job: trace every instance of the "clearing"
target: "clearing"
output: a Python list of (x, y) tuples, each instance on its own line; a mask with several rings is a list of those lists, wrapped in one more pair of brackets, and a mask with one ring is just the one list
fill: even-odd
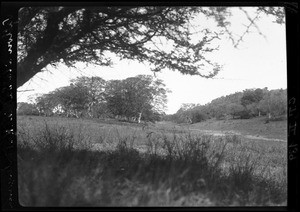
[(167, 122), (161, 122), (156, 125), (171, 127), (173, 124), (173, 127), (187, 129), (191, 131), (197, 131), (205, 134), (209, 134), (217, 136), (223, 136), (229, 134), (234, 134), (246, 139), (255, 140), (273, 141), (277, 141), (286, 142), (287, 140), (287, 120), (268, 122), (270, 123), (265, 123), (266, 117), (256, 117), (258, 118), (246, 119), (218, 120), (212, 119), (198, 123), (192, 124), (181, 124), (177, 125), (173, 123)]

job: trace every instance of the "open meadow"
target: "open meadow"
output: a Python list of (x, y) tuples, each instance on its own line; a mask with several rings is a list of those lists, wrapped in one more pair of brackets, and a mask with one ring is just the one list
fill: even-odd
[[(8, 73), (3, 75), (4, 91), (15, 89), (17, 93), (6, 92), (2, 93), (5, 137), (8, 151), (13, 152), (11, 137), (17, 135), (18, 202), (23, 206), (40, 207), (183, 207), (200, 207), (287, 206), (287, 177), (288, 151), (291, 160), (296, 158), (297, 145), (291, 145), (287, 150), (287, 117), (297, 117), (295, 88), (288, 82), (296, 77), (287, 74), (287, 67), (294, 63), (294, 59), (287, 60), (286, 52), (296, 48), (295, 42), (287, 42), (286, 36), (298, 37), (292, 23), (285, 25), (296, 17), (294, 5), (289, 6), (280, 4), (264, 6), (254, 5), (234, 7), (227, 5), (158, 5), (118, 4), (110, 5), (94, 3), (69, 5), (58, 2), (50, 5), (41, 3), (27, 4), (19, 8), (14, 4), (5, 3), (3, 22), (6, 53), (4, 63)], [(4, 159), (3, 188), (9, 188), (2, 199), (7, 210), (13, 210), (15, 197), (11, 193), (14, 180), (10, 167), (16, 160), (11, 161), (9, 152)], [(296, 136), (296, 123), (288, 127)], [(16, 112), (17, 126), (13, 123)]]
[(287, 154), (286, 121), (281, 121), (264, 124), (263, 119), (217, 121), (213, 120), (187, 125), (179, 125), (169, 122), (161, 122), (145, 124), (122, 122), (111, 120), (66, 118), (61, 117), (17, 116), (18, 170), (19, 202), (24, 206), (167, 206), (287, 206)]

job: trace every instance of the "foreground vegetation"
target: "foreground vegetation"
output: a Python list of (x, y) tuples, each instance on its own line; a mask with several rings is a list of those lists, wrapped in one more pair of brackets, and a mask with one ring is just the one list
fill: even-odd
[(286, 142), (267, 141), (255, 142), (246, 140), (236, 135), (230, 134), (221, 137), (201, 134), (197, 132), (184, 130), (183, 128), (160, 125), (142, 125), (107, 121), (58, 118), (27, 117), (22, 115), (18, 120), (18, 153), (19, 197), (20, 203), (25, 206), (254, 206), (279, 206), (286, 205), (287, 199), (286, 165)]

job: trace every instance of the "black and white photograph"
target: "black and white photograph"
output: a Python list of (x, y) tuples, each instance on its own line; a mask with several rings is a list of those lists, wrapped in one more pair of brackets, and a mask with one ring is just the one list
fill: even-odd
[(56, 4), (47, 6), (24, 6), (18, 10), (16, 90), (17, 183), (19, 204), (24, 207), (254, 207), (287, 206), (288, 190), (288, 121), (286, 23), (285, 8), (280, 6), (220, 6), (136, 5), (106, 6), (85, 4), (73, 6)]

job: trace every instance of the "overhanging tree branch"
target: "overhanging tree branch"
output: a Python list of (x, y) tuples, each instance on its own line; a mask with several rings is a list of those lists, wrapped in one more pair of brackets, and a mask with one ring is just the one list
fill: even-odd
[[(177, 70), (184, 74), (198, 75), (204, 77), (214, 77), (220, 69), (220, 65), (212, 62), (207, 58), (207, 54), (219, 48), (212, 46), (213, 41), (217, 40), (226, 33), (235, 45), (241, 42), (248, 29), (239, 41), (229, 32), (227, 18), (231, 15), (228, 7), (211, 7), (207, 8), (195, 7), (162, 7), (148, 6), (146, 7), (70, 7), (36, 8), (23, 8), (20, 12), (19, 31), (17, 87), (21, 86), (48, 65), (62, 61), (69, 66), (78, 61), (104, 65), (109, 65), (109, 59), (103, 55), (104, 50), (115, 54), (121, 58), (135, 60), (154, 66), (153, 71), (159, 71), (164, 68), (168, 68), (172, 70)], [(190, 20), (200, 13), (215, 20), (220, 30), (211, 33), (208, 29), (200, 31), (197, 43), (192, 42), (191, 36), (198, 31), (193, 32)], [(161, 45), (158, 49), (153, 49), (156, 40), (162, 38), (172, 44), (169, 51)], [(263, 11), (269, 14), (282, 15), (281, 10), (258, 8), (259, 12)], [(248, 20), (252, 20), (250, 27), (255, 25), (256, 17), (252, 18), (249, 15)], [(210, 70), (208, 75), (203, 73), (204, 66)]]

